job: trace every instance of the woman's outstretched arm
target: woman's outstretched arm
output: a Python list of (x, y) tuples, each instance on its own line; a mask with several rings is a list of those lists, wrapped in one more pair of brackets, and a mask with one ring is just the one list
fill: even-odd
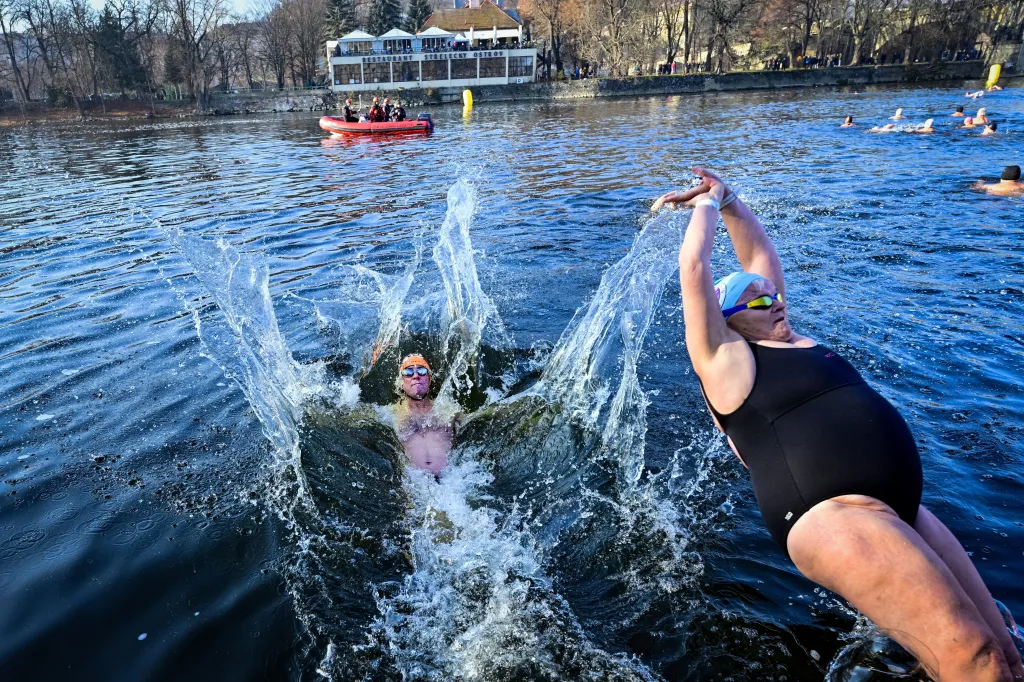
[[(687, 349), (697, 375), (705, 374), (720, 346), (731, 339), (731, 335), (722, 315), (715, 292), (710, 259), (719, 214), (719, 210), (709, 202), (703, 205), (696, 205), (679, 252), (679, 264)], [(716, 183), (697, 200), (709, 199), (720, 202), (724, 193), (724, 185)]]
[[(722, 209), (722, 217), (739, 260), (744, 271), (759, 274), (771, 280), (780, 292), (785, 296), (785, 285), (782, 265), (774, 246), (760, 221), (737, 196), (733, 201)], [(707, 183), (716, 182), (722, 185), (727, 196), (730, 192), (719, 177), (703, 168), (695, 168), (694, 173), (702, 178)]]

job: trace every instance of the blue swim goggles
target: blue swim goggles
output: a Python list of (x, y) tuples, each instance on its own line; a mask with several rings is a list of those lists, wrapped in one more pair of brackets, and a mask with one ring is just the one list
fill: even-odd
[(784, 297), (780, 292), (772, 296), (766, 295), (755, 298), (745, 303), (721, 311), (726, 319), (732, 315), (747, 309), (752, 309), (763, 310), (772, 308), (774, 300), (784, 304)]

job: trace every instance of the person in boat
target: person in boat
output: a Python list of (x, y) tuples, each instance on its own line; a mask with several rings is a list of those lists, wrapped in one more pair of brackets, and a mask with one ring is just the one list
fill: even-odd
[(996, 133), (998, 126), (996, 122), (990, 121), (985, 127), (981, 134), (983, 136), (988, 136), (993, 135)]
[(343, 108), (343, 114), (345, 122), (353, 123), (360, 121), (357, 111), (352, 108), (352, 104), (350, 99), (346, 99)]
[(1024, 183), (1020, 182), (1021, 174), (1021, 168), (1017, 165), (1012, 165), (1004, 168), (999, 182), (991, 184), (977, 183), (976, 187), (990, 194), (1000, 196), (1024, 196)]
[(399, 100), (393, 110), (392, 115), (392, 120), (396, 122), (401, 122), (406, 120), (406, 111), (400, 100)]
[(394, 108), (390, 101), (391, 100), (387, 97), (384, 98), (383, 106), (384, 120), (387, 121), (391, 121)]
[(847, 116), (844, 121), (840, 127), (846, 128), (855, 126), (852, 116)]
[(371, 123), (382, 122), (384, 121), (383, 109), (381, 108), (379, 98), (374, 96), (373, 101), (370, 109), (368, 118)]
[(973, 120), (976, 125), (986, 124), (990, 122), (989, 118), (987, 116), (987, 109), (983, 107), (978, 110), (977, 114), (973, 118)]
[[(717, 427), (727, 435), (728, 443), (749, 471), (762, 518), (773, 538), (804, 576), (843, 597), (893, 639), (912, 653), (935, 681), (1007, 682), (1024, 675), (1024, 666), (996, 604), (966, 552), (949, 530), (921, 503), (922, 469), (915, 438), (900, 413), (834, 350), (794, 331), (788, 317), (788, 293), (779, 256), (761, 222), (719, 177), (701, 168), (693, 169), (703, 182), (689, 191), (672, 193), (672, 201), (694, 208), (679, 254), (686, 346), (706, 404)], [(721, 216), (743, 270), (715, 281), (710, 265), (717, 225)], [(815, 283), (843, 297), (840, 287), (825, 281)]]
[(955, 112), (951, 114), (951, 116), (956, 117), (964, 117), (965, 115), (964, 110), (964, 106), (960, 105), (962, 106), (957, 106)]
[(421, 354), (410, 354), (402, 360), (398, 377), (402, 398), (394, 407), (396, 430), (411, 464), (416, 468), (428, 471), (437, 476), (445, 468), (452, 445), (453, 422), (440, 417), (434, 409), (434, 404), (430, 396), (432, 372), (427, 360)]

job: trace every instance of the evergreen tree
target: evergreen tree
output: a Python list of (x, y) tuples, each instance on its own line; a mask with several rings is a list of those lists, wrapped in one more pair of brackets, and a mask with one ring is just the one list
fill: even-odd
[(94, 41), (97, 48), (97, 56), (105, 63), (118, 86), (123, 90), (136, 87), (146, 82), (146, 76), (136, 42), (129, 33), (129, 27), (123, 17), (113, 11), (108, 3), (100, 16), (94, 34)]
[(426, 20), (433, 12), (429, 0), (410, 0), (407, 10), (404, 30), (414, 34), (418, 32)]
[(184, 77), (181, 60), (181, 56), (177, 47), (172, 44), (168, 48), (164, 56), (164, 82), (168, 84), (178, 85), (184, 81)]
[(328, 32), (331, 37), (341, 37), (357, 28), (355, 5), (354, 0), (328, 0), (327, 21), (329, 31)]
[(400, 0), (371, 0), (369, 16), (369, 31), (375, 35), (380, 35), (400, 25), (401, 17), (401, 9)]

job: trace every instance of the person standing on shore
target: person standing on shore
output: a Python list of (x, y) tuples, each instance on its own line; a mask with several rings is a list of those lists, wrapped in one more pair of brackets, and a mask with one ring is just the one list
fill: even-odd
[[(841, 596), (915, 656), (935, 682), (1007, 682), (1024, 679), (1024, 665), (996, 604), (966, 552), (949, 530), (921, 502), (923, 475), (915, 438), (900, 413), (834, 350), (794, 331), (788, 321), (786, 285), (781, 261), (761, 222), (717, 176), (701, 168), (693, 169), (702, 180), (698, 187), (658, 199), (694, 208), (679, 254), (686, 346), (706, 404), (717, 427), (725, 433), (730, 446), (750, 472), (757, 503), (770, 534), (804, 576)], [(719, 217), (724, 223), (743, 270), (714, 281), (710, 262)]]

